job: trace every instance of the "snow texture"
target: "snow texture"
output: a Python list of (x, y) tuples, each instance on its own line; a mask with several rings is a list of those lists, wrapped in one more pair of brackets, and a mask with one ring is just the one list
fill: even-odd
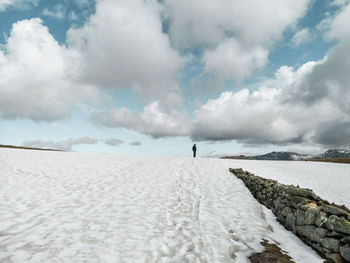
[[(123, 157), (107, 155), (0, 149), (0, 262), (211, 262), (249, 262), (247, 256), (264, 248), (259, 244), (264, 238), (277, 244), (297, 262), (322, 262), (321, 258), (292, 234), (279, 225), (271, 212), (256, 201), (241, 181), (228, 171), (228, 167), (242, 167), (263, 176), (271, 175), (285, 181), (296, 181), (303, 187), (315, 182), (318, 191), (328, 195), (330, 182), (322, 181), (326, 170), (336, 178), (345, 178), (349, 170), (342, 165), (289, 162), (253, 161), (246, 162), (231, 160), (196, 158), (157, 158)], [(329, 196), (339, 200), (349, 200), (346, 192), (341, 190)], [(338, 187), (349, 188), (349, 179)]]

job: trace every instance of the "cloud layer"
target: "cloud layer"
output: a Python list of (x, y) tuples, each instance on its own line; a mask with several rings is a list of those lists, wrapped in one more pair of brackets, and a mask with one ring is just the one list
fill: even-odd
[(0, 12), (3, 11), (4, 11), (8, 8), (23, 9), (24, 9), (30, 6), (31, 5), (38, 5), (36, 4), (40, 1), (38, 0), (0, 0)]
[[(73, 108), (81, 103), (87, 103), (94, 114), (91, 119), (99, 125), (114, 128), (124, 128), (146, 134), (155, 138), (175, 136), (189, 136), (195, 140), (237, 140), (244, 143), (265, 144), (283, 144), (298, 143), (337, 146), (349, 143), (350, 89), (350, 30), (346, 25), (350, 24), (350, 3), (338, 0), (340, 11), (333, 17), (329, 17), (321, 23), (328, 26), (327, 37), (336, 43), (322, 60), (307, 62), (295, 69), (287, 65), (281, 67), (267, 84), (257, 84), (258, 90), (227, 91), (201, 105), (189, 106), (193, 112), (184, 107), (184, 94), (180, 87), (179, 73), (195, 60), (201, 62), (197, 66), (203, 68), (198, 77), (212, 76), (218, 85), (210, 87), (213, 94), (224, 87), (225, 80), (240, 82), (268, 64), (270, 53), (288, 29), (294, 34), (288, 46), (296, 48), (312, 40), (311, 29), (297, 24), (306, 13), (312, 1), (274, 0), (261, 1), (257, 0), (241, 1), (222, 0), (214, 1), (180, 0), (176, 1), (98, 0), (96, 4), (96, 10), (81, 27), (73, 27), (68, 31), (66, 44), (59, 44), (40, 18), (19, 21), (13, 25), (6, 42), (0, 46), (0, 115), (6, 119), (29, 119), (35, 121), (54, 121), (69, 116)], [(134, 90), (145, 107), (140, 111), (105, 103), (104, 110), (95, 109), (105, 92), (114, 95), (126, 88)], [(15, 5), (35, 5), (37, 0), (0, 0), (0, 12)], [(71, 139), (63, 142), (32, 142), (39, 144), (70, 149), (79, 142)], [(43, 14), (61, 19), (64, 5), (58, 5), (52, 9), (43, 9)], [(118, 146), (123, 141), (111, 138), (104, 141), (109, 145)], [(74, 0), (82, 8), (90, 4), (89, 0)]]
[(129, 145), (134, 146), (140, 146), (143, 144), (141, 142), (137, 141), (132, 141), (134, 142), (130, 142)]
[(105, 139), (104, 141), (107, 145), (114, 146), (118, 146), (124, 143), (122, 140), (113, 138), (107, 138), (109, 139)]
[[(72, 151), (74, 146), (77, 145), (87, 145), (96, 144), (101, 141), (110, 146), (118, 146), (124, 143), (122, 140), (118, 139), (112, 137), (104, 139), (99, 139), (92, 136), (87, 136), (83, 137), (77, 138), (72, 138), (65, 140), (56, 141), (48, 140), (32, 140), (23, 142), (22, 145), (28, 147), (43, 148), (59, 150), (66, 151)], [(133, 144), (136, 142), (131, 142), (130, 145), (141, 145), (141, 143), (137, 142), (139, 144)]]
[(21, 144), (24, 146), (29, 147), (42, 148), (46, 148), (65, 151), (72, 151), (72, 147), (75, 145), (94, 144), (96, 144), (99, 140), (93, 137), (87, 136), (85, 137), (77, 138), (75, 139), (71, 138), (71, 139), (54, 142), (55, 141), (38, 140), (26, 141)]
[(295, 71), (291, 67), (283, 66), (277, 71), (275, 80), (267, 87), (262, 87), (258, 90), (253, 92), (242, 90), (238, 92), (223, 92), (219, 98), (210, 100), (195, 111), (196, 119), (192, 133), (192, 138), (196, 140), (237, 140), (246, 143), (260, 143), (285, 144), (292, 143), (317, 144), (332, 147), (350, 146), (350, 93), (349, 89), (350, 83), (350, 57), (349, 53), (350, 39), (350, 30), (343, 25), (350, 22), (350, 4), (339, 13), (331, 24), (329, 35), (340, 41), (327, 54), (323, 60), (316, 62), (308, 62)]

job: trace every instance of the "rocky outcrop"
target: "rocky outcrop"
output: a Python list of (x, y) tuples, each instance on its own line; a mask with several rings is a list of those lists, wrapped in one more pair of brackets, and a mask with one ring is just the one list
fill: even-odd
[(297, 186), (281, 184), (274, 180), (266, 179), (252, 174), (241, 169), (230, 169), (230, 171), (243, 181), (254, 197), (261, 203), (273, 211), (280, 223), (297, 235), (302, 240), (326, 258), (333, 262), (350, 262), (350, 210), (344, 206), (339, 206), (322, 199), (315, 194), (311, 189), (304, 189)]

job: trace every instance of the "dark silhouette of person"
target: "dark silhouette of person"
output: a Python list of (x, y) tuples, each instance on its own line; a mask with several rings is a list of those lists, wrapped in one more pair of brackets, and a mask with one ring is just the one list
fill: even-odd
[(196, 157), (196, 152), (197, 148), (195, 143), (192, 148), (193, 153), (193, 157)]

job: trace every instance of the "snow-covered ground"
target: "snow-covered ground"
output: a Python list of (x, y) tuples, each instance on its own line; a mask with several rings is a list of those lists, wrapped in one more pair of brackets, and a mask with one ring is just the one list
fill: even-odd
[[(343, 201), (349, 203), (349, 195), (346, 190), (350, 188), (349, 169), (346, 165), (294, 162), (251, 161), (209, 159), (120, 157), (107, 155), (0, 149), (0, 262), (239, 262), (248, 262), (247, 256), (254, 251), (262, 251), (260, 243), (264, 238), (276, 243), (297, 262), (323, 262), (318, 255), (278, 224), (271, 212), (259, 204), (240, 181), (227, 171), (229, 167), (241, 167), (262, 176), (313, 188), (320, 195), (334, 201)], [(338, 192), (331, 192), (334, 184)]]

